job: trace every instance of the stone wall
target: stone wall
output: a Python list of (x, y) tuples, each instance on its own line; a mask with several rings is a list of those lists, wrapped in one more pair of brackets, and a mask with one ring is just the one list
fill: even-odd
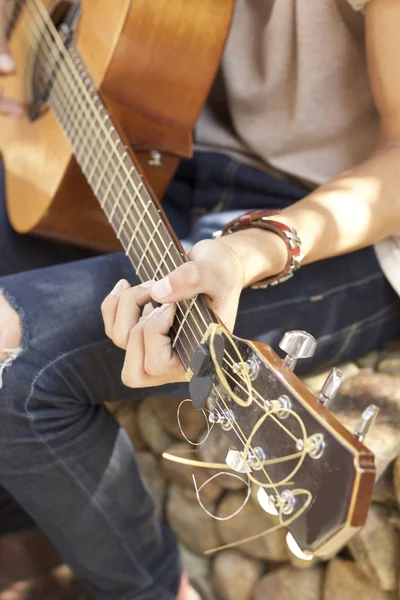
[[(293, 556), (285, 544), (285, 532), (281, 530), (235, 549), (224, 550), (210, 557), (203, 556), (206, 550), (231, 542), (268, 528), (272, 518), (260, 509), (255, 499), (251, 499), (239, 515), (228, 521), (218, 521), (209, 517), (199, 505), (194, 490), (193, 473), (199, 486), (211, 476), (203, 469), (183, 466), (162, 459), (163, 451), (178, 454), (189, 451), (189, 456), (210, 462), (223, 462), (226, 452), (227, 440), (219, 428), (214, 428), (206, 442), (194, 450), (182, 439), (176, 419), (177, 409), (181, 399), (146, 398), (137, 408), (124, 401), (109, 407), (127, 431), (136, 449), (144, 477), (156, 500), (159, 516), (166, 520), (181, 542), (184, 564), (191, 577), (196, 578), (215, 600), (354, 600), (392, 600), (400, 598), (399, 582), (400, 548), (400, 343), (388, 345), (383, 352), (370, 354), (359, 361), (339, 366), (345, 372), (341, 391), (331, 408), (342, 422), (352, 431), (363, 409), (370, 403), (378, 404), (381, 409), (378, 419), (366, 442), (375, 453), (379, 478), (376, 484), (374, 498), (366, 527), (338, 555), (325, 562), (304, 562)], [(239, 481), (230, 477), (211, 481), (202, 491), (203, 504), (212, 514), (227, 515), (238, 509), (245, 496), (245, 491)], [(205, 424), (203, 415), (192, 410), (187, 404), (182, 409), (182, 426), (190, 440), (201, 440), (204, 436)], [(318, 392), (327, 374), (323, 373), (303, 379), (312, 392)]]

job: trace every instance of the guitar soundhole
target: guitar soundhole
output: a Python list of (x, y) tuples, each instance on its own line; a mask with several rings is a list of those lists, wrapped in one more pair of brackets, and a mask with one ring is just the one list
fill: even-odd
[(38, 25), (36, 35), (37, 37), (30, 83), (32, 101), (29, 108), (29, 117), (33, 121), (46, 113), (49, 107), (48, 103), (55, 79), (63, 63), (62, 53), (63, 43), (67, 44), (72, 40), (68, 39), (63, 40), (62, 29), (63, 24), (71, 8), (72, 3), (67, 1), (60, 1), (49, 16), (55, 27), (61, 35), (56, 42), (53, 30), (44, 19), (40, 19), (42, 24)]

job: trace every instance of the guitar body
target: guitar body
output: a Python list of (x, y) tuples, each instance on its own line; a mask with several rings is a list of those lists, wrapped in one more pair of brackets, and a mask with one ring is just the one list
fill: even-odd
[[(111, 3), (103, 0), (82, 0), (82, 11), (74, 42), (111, 115), (123, 131), (126, 143), (134, 149), (144, 174), (159, 198), (163, 195), (181, 157), (190, 157), (192, 153), (192, 130), (206, 99), (221, 58), (233, 9), (233, 0), (152, 0), (115, 0)], [(49, 110), (32, 122), (26, 117), (16, 120), (0, 117), (0, 149), (5, 163), (8, 213), (13, 227), (21, 233), (31, 233), (104, 251), (116, 251), (121, 247), (80, 170), (62, 130), (53, 113)], [(32, 73), (27, 30), (35, 27), (35, 22), (26, 0), (10, 39), (10, 45), (17, 63), (18, 73), (3, 80), (4, 94), (29, 104)], [(60, 3), (53, 0), (41, 0), (49, 13)], [(161, 165), (151, 159), (153, 149), (161, 153)]]

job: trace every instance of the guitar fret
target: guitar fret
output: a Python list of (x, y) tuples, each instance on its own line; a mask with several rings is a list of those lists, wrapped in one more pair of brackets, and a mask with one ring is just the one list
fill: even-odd
[[(122, 230), (125, 225), (127, 220), (130, 215), (133, 208), (135, 204), (135, 201), (138, 196), (140, 191), (140, 186), (137, 191), (133, 197), (131, 198), (123, 217), (123, 218), (118, 229), (117, 236), (119, 239)], [(141, 186), (143, 185), (142, 183)]]
[[(118, 174), (118, 168), (115, 168), (113, 173), (108, 182), (107, 187), (105, 191), (105, 196), (108, 196)], [(105, 164), (104, 173), (105, 177), (108, 173), (109, 167), (111, 161), (114, 157), (112, 152), (110, 152), (107, 160)], [(96, 196), (98, 192), (101, 185), (102, 179), (101, 177), (100, 180), (100, 185), (93, 188)], [(129, 173), (130, 177), (131, 173)]]
[(184, 314), (181, 318), (179, 327), (172, 342), (172, 346), (174, 349), (179, 338), (179, 336), (188, 318), (188, 317), (197, 301), (198, 296), (195, 296), (191, 301), (187, 309)]
[(146, 256), (150, 246), (154, 239), (156, 234), (158, 234), (158, 231), (163, 221), (159, 220), (156, 226), (152, 232), (150, 236), (142, 253), (142, 256), (139, 263), (138, 268), (139, 269), (140, 269)]
[(128, 256), (135, 240), (136, 236), (138, 230), (148, 213), (148, 210), (152, 203), (150, 199), (147, 204), (145, 209), (139, 219), (133, 232), (129, 243), (127, 248), (126, 249), (126, 253)]
[[(98, 162), (100, 163), (102, 157), (106, 150), (108, 143), (107, 137), (105, 135), (101, 142), (99, 150), (97, 155), (93, 159), (93, 164), (92, 168), (87, 177), (90, 184), (91, 183), (98, 166)], [(105, 175), (110, 161), (114, 158), (114, 154), (111, 149), (108, 153), (106, 157), (106, 162), (102, 167), (100, 164), (100, 172), (97, 184), (93, 189), (96, 195), (98, 189), (100, 189), (104, 175)]]
[[(110, 220), (112, 220), (116, 211), (116, 210), (119, 205), (125, 191), (127, 191), (127, 186), (130, 182), (130, 178), (127, 178), (121, 187), (122, 193), (118, 193), (118, 194), (114, 202), (114, 204), (110, 214)], [(139, 194), (139, 190), (135, 190), (130, 202), (128, 200), (128, 207), (127, 211), (124, 216), (124, 220), (126, 221), (130, 213), (130, 210), (133, 209), (135, 201)]]
[[(98, 129), (95, 133), (94, 138), (94, 142), (91, 148), (92, 152), (86, 152), (85, 160), (81, 166), (82, 170), (85, 172), (86, 168), (89, 167), (92, 158), (92, 165), (91, 170), (87, 173), (87, 178), (90, 184), (92, 183), (92, 179), (98, 167), (98, 160), (100, 163), (104, 149), (108, 142), (107, 137), (108, 136), (104, 136), (101, 141), (99, 151), (97, 148), (98, 135), (100, 130)], [(111, 150), (110, 155), (113, 156), (113, 152)], [(100, 173), (100, 182), (101, 180), (101, 171)]]
[(171, 254), (170, 251), (171, 249), (174, 245), (172, 241), (171, 241), (167, 247), (165, 251), (160, 260), (160, 263), (154, 272), (154, 279), (157, 279), (159, 272), (164, 264), (165, 264), (165, 260), (167, 256)]

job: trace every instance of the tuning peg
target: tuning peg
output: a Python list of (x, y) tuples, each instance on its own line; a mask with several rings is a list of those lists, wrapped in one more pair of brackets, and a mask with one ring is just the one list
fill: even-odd
[(292, 370), (293, 370), (298, 359), (312, 357), (317, 346), (317, 343), (314, 337), (310, 334), (304, 331), (293, 330), (285, 333), (279, 345), (279, 346), (287, 355), (284, 361), (287, 366)]
[(248, 473), (252, 471), (248, 463), (244, 458), (243, 452), (233, 449), (229, 449), (225, 459), (226, 464), (233, 470), (240, 473)]
[(248, 473), (252, 470), (260, 470), (262, 467), (262, 463), (266, 458), (264, 451), (261, 447), (255, 447), (253, 452), (248, 452), (246, 459), (244, 457), (244, 452), (232, 449), (229, 449), (225, 459), (226, 464), (231, 467), (231, 469), (237, 472), (244, 473)]
[(332, 400), (336, 395), (340, 387), (342, 379), (343, 373), (338, 368), (334, 367), (329, 374), (322, 387), (319, 395), (317, 399), (319, 403), (326, 406), (330, 400)]
[(374, 423), (379, 411), (379, 409), (376, 405), (372, 404), (366, 408), (362, 414), (361, 420), (355, 430), (353, 435), (361, 442), (363, 441)]

